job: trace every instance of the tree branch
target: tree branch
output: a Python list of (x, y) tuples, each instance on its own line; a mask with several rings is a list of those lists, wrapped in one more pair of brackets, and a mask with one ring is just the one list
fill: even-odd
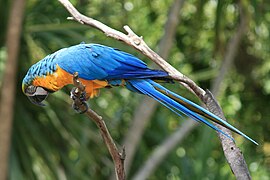
[[(147, 46), (145, 42), (143, 41), (142, 37), (138, 37), (128, 26), (124, 26), (124, 28), (128, 34), (127, 35), (121, 32), (117, 31), (98, 21), (94, 19), (85, 16), (79, 13), (68, 0), (58, 0), (63, 4), (73, 17), (74, 18), (69, 18), (98, 29), (108, 36), (124, 42), (128, 45), (138, 50), (158, 65), (165, 71), (168, 72), (169, 76), (173, 79), (179, 82), (187, 88), (194, 93), (205, 103), (207, 107), (215, 107), (220, 109), (214, 99), (209, 102), (208, 98), (215, 98), (212, 96), (206, 96), (207, 98), (204, 97), (206, 93), (203, 89), (198, 86), (190, 79), (178, 71), (157, 54)], [(230, 149), (232, 143), (235, 145), (234, 142), (226, 143), (231, 140), (228, 139), (224, 140), (223, 138), (220, 138), (225, 147), (229, 147), (224, 149), (224, 153), (229, 155), (225, 158), (233, 158), (227, 150)], [(208, 109), (212, 112), (215, 109), (213, 108)], [(231, 168), (240, 168), (235, 166), (231, 166)], [(233, 171), (234, 173), (239, 171)], [(220, 115), (219, 113), (215, 115)], [(225, 129), (221, 128), (223, 130)], [(236, 157), (239, 158), (241, 157)]]
[(76, 107), (78, 107), (81, 112), (85, 112), (85, 113), (89, 119), (91, 119), (95, 122), (99, 129), (103, 139), (115, 164), (115, 168), (116, 176), (118, 180), (124, 180), (125, 178), (124, 165), (125, 153), (125, 149), (123, 148), (122, 152), (119, 152), (106, 126), (106, 125), (101, 116), (100, 117), (97, 113), (90, 109), (83, 103), (82, 102), (80, 98), (85, 89), (85, 87), (78, 79), (78, 73), (75, 73), (73, 77), (73, 83), (76, 88), (73, 92), (73, 97), (74, 103)]
[[(223, 151), (228, 163), (229, 163), (231, 169), (237, 180), (250, 180), (251, 178), (248, 168), (242, 153), (240, 149), (237, 147), (235, 143), (224, 136), (219, 134), (218, 135), (221, 140)], [(221, 109), (217, 103), (214, 99), (213, 96), (210, 91), (206, 91), (205, 101), (210, 104), (212, 105), (210, 107), (209, 105), (209, 110), (214, 113), (218, 116), (223, 119), (225, 119), (224, 115)], [(231, 131), (227, 129), (223, 128), (221, 130), (230, 136), (232, 136)], [(220, 130), (222, 126), (216, 124)]]

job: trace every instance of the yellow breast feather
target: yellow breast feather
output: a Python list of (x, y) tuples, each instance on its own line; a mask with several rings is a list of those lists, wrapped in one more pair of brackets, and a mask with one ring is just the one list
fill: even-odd
[[(55, 72), (51, 74), (49, 73), (45, 76), (40, 76), (35, 78), (33, 82), (33, 85), (36, 86), (40, 86), (52, 91), (56, 91), (60, 89), (64, 86), (69, 84), (73, 84), (73, 75), (68, 73), (57, 65), (56, 70)], [(86, 87), (85, 92), (86, 90), (87, 98), (92, 98), (98, 95), (99, 93), (99, 89), (105, 87), (109, 84), (105, 81), (95, 80), (87, 80), (80, 78), (79, 79)]]

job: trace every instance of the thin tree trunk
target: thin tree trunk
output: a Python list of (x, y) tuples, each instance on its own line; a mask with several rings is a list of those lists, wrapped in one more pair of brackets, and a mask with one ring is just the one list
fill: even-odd
[(25, 0), (14, 0), (10, 13), (9, 18), (9, 22), (7, 32), (6, 47), (7, 45), (7, 58), (3, 80), (1, 92), (0, 113), (0, 173), (0, 180), (4, 180), (7, 179), (8, 169), (8, 164), (11, 134), (13, 115), (13, 109), (15, 97), (16, 78), (17, 64), (17, 59), (19, 50), (21, 30), (22, 23), (23, 19)]

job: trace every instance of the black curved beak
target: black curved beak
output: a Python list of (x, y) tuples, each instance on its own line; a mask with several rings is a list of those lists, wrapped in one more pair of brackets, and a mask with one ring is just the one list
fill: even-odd
[(41, 102), (46, 99), (48, 95), (49, 94), (46, 95), (41, 95), (27, 96), (30, 101), (34, 104), (40, 106), (44, 106), (46, 105)]
[(41, 102), (46, 99), (49, 93), (48, 90), (42, 87), (32, 86), (34, 85), (25, 86), (25, 84), (23, 84), (22, 87), (24, 94), (27, 95), (28, 99), (34, 104), (40, 106), (44, 106), (46, 105)]

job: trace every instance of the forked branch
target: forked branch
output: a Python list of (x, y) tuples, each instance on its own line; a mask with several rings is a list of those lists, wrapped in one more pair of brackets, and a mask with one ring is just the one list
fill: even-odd
[[(111, 28), (108, 26), (96, 20), (83, 15), (79, 12), (77, 10), (68, 0), (59, 0), (65, 7), (69, 11), (72, 16), (70, 19), (77, 21), (82, 24), (84, 24), (95, 28), (101, 31), (106, 35), (113, 38), (124, 42), (128, 45), (131, 46), (142, 53), (168, 73), (171, 78), (177, 81), (187, 88), (204, 102), (209, 110), (218, 116), (224, 118), (223, 114), (221, 109), (216, 101), (213, 96), (209, 96), (210, 92), (207, 93), (194, 82), (190, 79), (178, 71), (152, 50), (151, 50), (143, 40), (143, 38), (136, 35), (128, 26), (124, 26), (125, 31), (129, 34), (125, 34), (121, 32)], [(231, 156), (231, 150), (237, 148), (234, 142), (228, 139), (220, 138), (223, 146), (224, 152), (228, 161), (231, 162), (232, 159), (238, 158), (242, 160), (240, 161), (245, 161), (241, 154), (236, 156)], [(248, 169), (240, 164), (233, 166), (230, 164), (231, 168), (234, 173), (245, 173), (249, 174)], [(91, 118), (93, 117), (103, 119), (100, 117), (96, 113), (89, 109), (86, 114)], [(220, 127), (221, 131), (226, 131), (226, 128)], [(242, 169), (241, 171), (235, 171), (235, 168)], [(96, 124), (99, 126), (100, 121)], [(103, 121), (101, 122), (105, 125)]]

